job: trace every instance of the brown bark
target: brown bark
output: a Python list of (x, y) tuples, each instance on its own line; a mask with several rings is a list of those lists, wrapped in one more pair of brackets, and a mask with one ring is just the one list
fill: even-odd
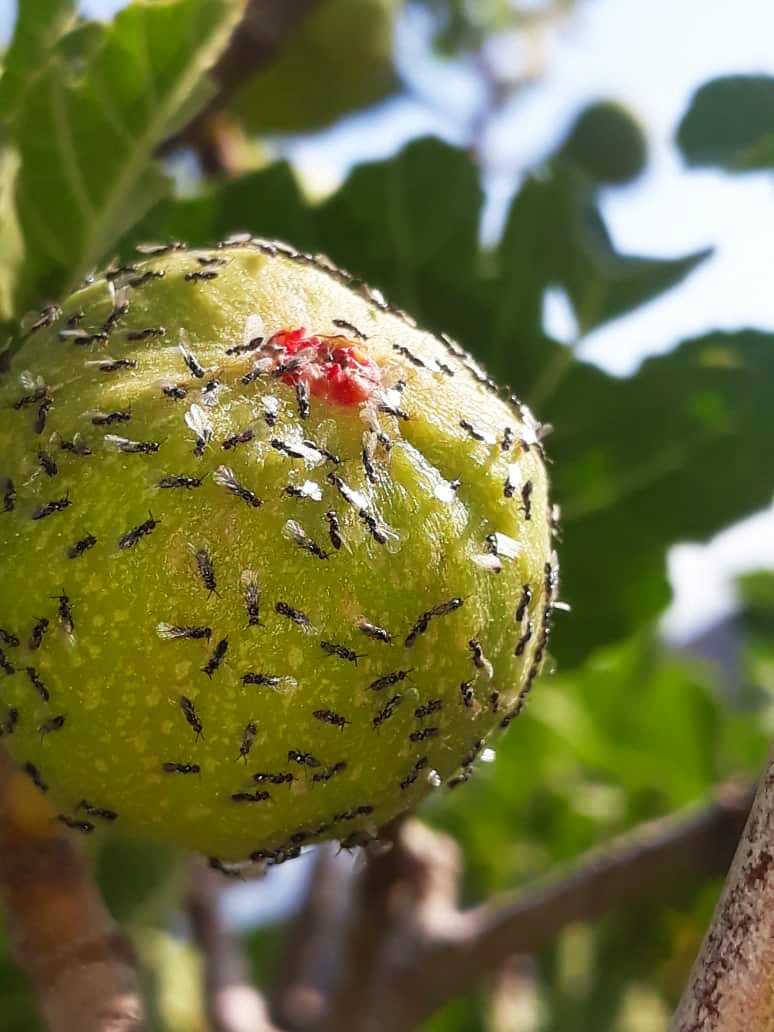
[(679, 1008), (670, 1027), (671, 1032), (771, 1032), (774, 1028), (774, 749), (766, 773), (761, 782), (723, 892)]
[(70, 834), (56, 822), (54, 812), (26, 775), (16, 770), (0, 750), (0, 899), (4, 906), (8, 933), (15, 959), (31, 981), (50, 1032), (142, 1032), (144, 1009), (137, 982), (133, 950), (104, 907), (84, 858)]

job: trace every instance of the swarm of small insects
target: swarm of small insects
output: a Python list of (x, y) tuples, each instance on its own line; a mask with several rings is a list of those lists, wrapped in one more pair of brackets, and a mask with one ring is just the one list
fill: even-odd
[(22, 343), (0, 388), (0, 732), (4, 743), (41, 791), (51, 794), (65, 826), (85, 834), (107, 825), (134, 836), (176, 842), (224, 861), (287, 859), (309, 843), (330, 837), (348, 847), (367, 843), (384, 823), (442, 785), (467, 781), (485, 744), (517, 717), (545, 659), (558, 582), (540, 426), (521, 402), (500, 392), (477, 363), (451, 340), (430, 335), (328, 264), (270, 242), (238, 236), (211, 250), (189, 250), (179, 243), (141, 246), (135, 263), (110, 269), (25, 324)]

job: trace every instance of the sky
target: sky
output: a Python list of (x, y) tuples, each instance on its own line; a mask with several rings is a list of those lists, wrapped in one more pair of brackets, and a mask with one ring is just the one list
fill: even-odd
[[(548, 72), (536, 86), (521, 93), (492, 120), (482, 142), (483, 157), (490, 169), (484, 234), (495, 236), (522, 169), (538, 166), (585, 103), (602, 97), (620, 100), (642, 119), (649, 136), (650, 162), (646, 173), (634, 185), (604, 192), (601, 204), (616, 246), (625, 252), (674, 257), (712, 244), (716, 254), (679, 287), (631, 315), (607, 325), (579, 342), (579, 353), (618, 375), (629, 375), (646, 356), (663, 352), (680, 340), (716, 328), (755, 327), (774, 331), (774, 176), (761, 174), (730, 177), (713, 171), (685, 171), (673, 144), (675, 129), (697, 86), (723, 73), (774, 73), (774, 3), (767, 0), (688, 0), (584, 0), (579, 15), (547, 42)], [(422, 18), (403, 19), (398, 37), (398, 61), (411, 77), (414, 94), (303, 140), (281, 141), (278, 148), (319, 186), (335, 187), (354, 162), (389, 156), (409, 139), (429, 132), (462, 144), (481, 101), (479, 80), (472, 66), (429, 63), (424, 53)], [(682, 641), (734, 607), (733, 575), (743, 570), (774, 566), (774, 509), (732, 528), (707, 545), (685, 542), (672, 550), (669, 564), (676, 597), (663, 626), (672, 638)], [(546, 326), (562, 339), (574, 340), (573, 315), (561, 297), (553, 296), (546, 308)], [(123, 0), (87, 0), (82, 9), (95, 16), (108, 17)], [(14, 0), (0, 0), (0, 42), (9, 34), (15, 8)], [(493, 57), (518, 62), (519, 50), (505, 41)]]

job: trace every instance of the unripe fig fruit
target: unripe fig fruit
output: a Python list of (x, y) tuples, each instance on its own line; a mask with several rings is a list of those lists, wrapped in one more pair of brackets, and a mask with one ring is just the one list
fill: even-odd
[(112, 825), (130, 835), (176, 843), (223, 859), (285, 858), (305, 843), (330, 837), (355, 846), (441, 783), (465, 781), (485, 741), (517, 716), (544, 660), (557, 576), (539, 424), (516, 399), (503, 400), (479, 366), (455, 344), (425, 332), (329, 265), (265, 241), (238, 237), (211, 251), (147, 245), (135, 266), (109, 270), (30, 323), (0, 388), (0, 721), (5, 745), (76, 831)]

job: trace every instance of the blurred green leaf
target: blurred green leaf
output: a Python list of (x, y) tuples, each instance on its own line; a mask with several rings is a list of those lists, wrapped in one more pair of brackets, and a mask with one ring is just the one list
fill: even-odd
[(697, 91), (678, 128), (677, 142), (687, 162), (692, 165), (718, 165), (730, 171), (764, 167), (774, 167), (774, 77), (763, 75), (738, 75), (719, 78), (704, 85)]
[(377, 102), (397, 88), (397, 78), (392, 61), (394, 21), (404, 0), (337, 0), (316, 5), (271, 65), (249, 79), (230, 106), (249, 132), (257, 134), (312, 131), (326, 126), (344, 115)]
[(17, 136), (22, 162), (17, 188), (18, 214), (28, 248), (16, 297), (19, 313), (78, 282), (97, 262), (109, 256), (118, 239), (170, 190), (169, 181), (152, 158), (156, 146), (201, 104), (210, 91), (204, 74), (219, 53), (242, 8), (241, 0), (169, 0), (152, 4), (132, 4), (103, 29), (100, 46), (90, 36), (86, 60), (70, 67), (62, 54), (48, 62), (26, 96), (19, 119)]
[(32, 989), (10, 956), (10, 950), (2, 920), (0, 920), (0, 1006), (2, 1010), (2, 1024), (3, 1032), (44, 1032), (43, 1023), (40, 1017)]
[(19, 6), (14, 36), (4, 56), (4, 66), (0, 82), (0, 123), (11, 123), (18, 112), (28, 91), (45, 70), (53, 49), (62, 35), (75, 25), (77, 17), (75, 0), (24, 0)]

